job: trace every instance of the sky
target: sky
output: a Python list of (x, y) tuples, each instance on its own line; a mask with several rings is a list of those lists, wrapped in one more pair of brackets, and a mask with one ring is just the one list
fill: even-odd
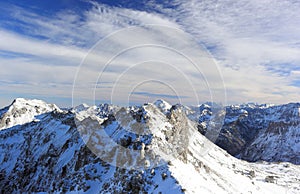
[(173, 103), (194, 104), (210, 101), (232, 104), (252, 102), (281, 104), (291, 102), (299, 102), (300, 86), (300, 2), (296, 0), (256, 0), (248, 1), (222, 0), (186, 1), (182, 0), (166, 1), (157, 0), (143, 1), (129, 1), (123, 0), (111, 1), (65, 0), (44, 1), (32, 0), (26, 1), (9, 0), (0, 2), (0, 107), (8, 106), (16, 97), (41, 99), (67, 108), (82, 103), (90, 104), (107, 102), (117, 104), (137, 104), (162, 98)]

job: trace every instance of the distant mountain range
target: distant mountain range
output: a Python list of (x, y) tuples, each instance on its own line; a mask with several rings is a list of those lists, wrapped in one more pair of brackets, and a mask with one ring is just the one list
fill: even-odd
[[(291, 104), (279, 105), (261, 105), (249, 104), (230, 106), (226, 107), (226, 114), (223, 127), (217, 140), (216, 144), (227, 151), (232, 155), (247, 161), (253, 162), (261, 160), (271, 162), (289, 162), (300, 165), (300, 103), (289, 103)], [(209, 116), (211, 112), (211, 107), (207, 105), (201, 105), (199, 111), (200, 111), (199, 130), (202, 134), (206, 134), (206, 127), (209, 120)]]
[(71, 109), (61, 109), (55, 105), (49, 104), (39, 100), (29, 100), (20, 98), (13, 101), (11, 105), (0, 110), (0, 183), (1, 193), (56, 192), (79, 193), (258, 193), (300, 193), (300, 167), (300, 115), (300, 104), (294, 103), (279, 106), (247, 104), (223, 107), (224, 115), (223, 125), (213, 141), (209, 136), (211, 128), (215, 123), (213, 111), (214, 105), (209, 103), (194, 107), (188, 107), (181, 105), (171, 105), (162, 100), (140, 106), (125, 107), (103, 104), (96, 106), (81, 105)]

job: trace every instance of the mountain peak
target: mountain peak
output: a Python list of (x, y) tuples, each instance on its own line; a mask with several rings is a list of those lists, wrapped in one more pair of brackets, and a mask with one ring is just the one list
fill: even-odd
[(36, 116), (49, 112), (56, 111), (61, 111), (56, 105), (52, 104), (48, 104), (45, 102), (41, 100), (32, 99), (16, 98), (9, 106), (4, 108), (0, 110), (1, 115), (0, 116), (0, 130), (18, 125), (24, 124), (27, 123), (34, 121)]
[(162, 99), (157, 99), (159, 100), (156, 100), (153, 104), (157, 107), (163, 112), (166, 113), (171, 109), (172, 105), (166, 101)]

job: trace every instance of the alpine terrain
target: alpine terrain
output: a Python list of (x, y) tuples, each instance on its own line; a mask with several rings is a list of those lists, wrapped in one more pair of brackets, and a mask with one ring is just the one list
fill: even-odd
[[(300, 142), (300, 123), (299, 112), (300, 104), (290, 104), (278, 106), (249, 104), (233, 106), (229, 106), (224, 109), (220, 108), (218, 114), (223, 115), (225, 119), (219, 122), (213, 113), (214, 105), (209, 103), (194, 107), (188, 107), (181, 105), (171, 105), (162, 100), (138, 106), (122, 107), (106, 104), (101, 104), (97, 106), (80, 105), (74, 108), (62, 109), (54, 105), (38, 100), (29, 100), (20, 98), (13, 101), (12, 104), (0, 110), (0, 183), (1, 193), (54, 193), (172, 193), (300, 193)], [(215, 131), (213, 126), (221, 129)]]

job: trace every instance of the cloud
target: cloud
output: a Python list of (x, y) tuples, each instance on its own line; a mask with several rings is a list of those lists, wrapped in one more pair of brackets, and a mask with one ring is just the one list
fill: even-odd
[(70, 46), (66, 46), (55, 44), (49, 43), (46, 41), (42, 40), (38, 40), (28, 37), (23, 36), (15, 33), (4, 30), (0, 30), (0, 48), (2, 51), (18, 53), (30, 55), (38, 57), (53, 58), (63, 58), (69, 60), (73, 59), (76, 61), (81, 58), (85, 56), (86, 52), (87, 51), (74, 47)]
[[(217, 76), (218, 72), (214, 63), (209, 54), (202, 50), (200, 46), (192, 41), (190, 37), (181, 30), (160, 26), (145, 26), (141, 28), (128, 28), (114, 34), (100, 42), (97, 46), (93, 48), (92, 54), (97, 53), (107, 58), (107, 66), (102, 65), (98, 66), (90, 62), (90, 57), (87, 56), (81, 67), (76, 78), (76, 88), (75, 97), (85, 95), (86, 98), (100, 98), (109, 99), (117, 97), (119, 102), (123, 100), (125, 105), (129, 94), (133, 91), (135, 87), (141, 86), (149, 92), (154, 93), (161, 92), (162, 86), (154, 84), (150, 85), (144, 85), (144, 81), (153, 80), (159, 81), (173, 88), (181, 96), (190, 96), (190, 98), (184, 99), (186, 103), (196, 104), (200, 101), (206, 101), (210, 99), (212, 94), (211, 90), (222, 89), (222, 80)], [(91, 91), (82, 92), (82, 89), (89, 83), (94, 81), (95, 85), (99, 82), (107, 81), (116, 84), (112, 84), (111, 90), (100, 90), (95, 93)], [(213, 100), (225, 100), (220, 95)], [(202, 64), (201, 68), (197, 64)], [(209, 85), (206, 84), (209, 79)], [(198, 74), (198, 76), (193, 75)]]
[(187, 96), (180, 96), (165, 94), (157, 94), (146, 92), (135, 92), (131, 94), (133, 95), (137, 95), (148, 96), (158, 98), (169, 98), (173, 99), (182, 98), (187, 98)]
[[(222, 95), (223, 80), (228, 92), (228, 102), (235, 103), (248, 101), (282, 103), (297, 100), (300, 85), (298, 75), (300, 60), (300, 2), (289, 0), (277, 1), (273, 0), (253, 1), (198, 1), (194, 0), (188, 1), (176, 0), (167, 4), (156, 1), (148, 1), (138, 8), (130, 7), (115, 7), (98, 3), (92, 2), (90, 8), (79, 13), (71, 10), (64, 10), (49, 16), (31, 9), (27, 9), (9, 4), (1, 4), (0, 10), (5, 16), (0, 25), (0, 68), (4, 71), (0, 71), (0, 89), (9, 93), (16, 91), (20, 94), (45, 96), (49, 93), (61, 98), (71, 98), (72, 84), (77, 71), (81, 73), (77, 78), (78, 94), (81, 99), (90, 99), (95, 95), (92, 88), (101, 89), (103, 100), (108, 100), (114, 82), (122, 73), (135, 64), (155, 59), (160, 62), (171, 64), (173, 68), (165, 66), (166, 71), (156, 71), (164, 65), (152, 66), (151, 70), (145, 67), (126, 72), (128, 76), (120, 87), (125, 92), (125, 87), (130, 85), (133, 77), (140, 82), (147, 76), (153, 77), (185, 89), (181, 91), (180, 96), (193, 96), (189, 81), (197, 88), (198, 94), (202, 99), (211, 97), (210, 91), (205, 89), (212, 87), (216, 93), (220, 90), (220, 99)], [(103, 78), (106, 84), (98, 86), (96, 81), (106, 62), (122, 49), (132, 45), (150, 42), (164, 44), (195, 57), (198, 53), (194, 51), (197, 45), (201, 44), (208, 48), (217, 61), (219, 68), (202, 65), (202, 72), (196, 69), (183, 59), (171, 52), (162, 51), (162, 49), (132, 49), (116, 59), (106, 70)], [(141, 31), (130, 36), (119, 36), (106, 41), (100, 40), (109, 35), (113, 36), (116, 31), (133, 26), (140, 26), (145, 30), (149, 24), (155, 24), (177, 28), (189, 33), (194, 37), (193, 44), (189, 44), (191, 40), (166, 31)], [(157, 88), (147, 85), (144, 92), (154, 93)], [(99, 46), (93, 52), (88, 51), (97, 41)], [(78, 69), (77, 67), (83, 59), (85, 64)], [(184, 48), (179, 47), (188, 44), (192, 48)], [(175, 37), (172, 43), (167, 37)], [(198, 58), (201, 64), (205, 64), (203, 59)], [(220, 81), (219, 70), (224, 79)]]
[[(284, 1), (268, 0), (260, 1), (235, 1), (231, 0), (227, 1), (195, 1), (176, 1), (176, 11), (171, 13), (167, 10), (165, 13), (171, 17), (175, 18), (179, 25), (194, 36), (196, 40), (204, 44), (212, 53), (214, 57), (218, 60), (228, 91), (241, 91), (244, 87), (247, 91), (242, 92), (237, 95), (231, 95), (231, 92), (228, 93), (228, 100), (232, 102), (242, 102), (246, 99), (251, 101), (264, 102), (284, 103), (297, 100), (294, 95), (299, 93), (299, 86), (295, 80), (298, 80), (289, 72), (300, 67), (300, 15), (299, 13), (300, 5), (299, 1), (286, 0)], [(290, 87), (292, 82), (294, 87)], [(163, 8), (159, 11), (164, 12)]]
[[(81, 62), (88, 54), (89, 58), (85, 74), (84, 83), (80, 82), (81, 88), (80, 94), (84, 94), (79, 98), (84, 99), (84, 95), (94, 84), (87, 78), (96, 76), (102, 68), (108, 59), (105, 54), (101, 55), (97, 53), (89, 53), (89, 48), (106, 36), (122, 28), (135, 25), (156, 24), (172, 26), (176, 26), (176, 24), (161, 16), (143, 11), (112, 7), (95, 3), (91, 9), (78, 13), (68, 10), (56, 13), (52, 16), (42, 14), (33, 10), (2, 3), (1, 10), (7, 14), (0, 28), (0, 68), (4, 70), (0, 72), (1, 80), (1, 90), (12, 94), (14, 90), (20, 94), (38, 96), (56, 95), (56, 97), (71, 98), (72, 90), (72, 84), (75, 77), (77, 68)], [(116, 69), (111, 73), (120, 74), (120, 70)], [(119, 45), (121, 41), (116, 40)], [(110, 86), (105, 86), (105, 88), (110, 88)], [(8, 102), (0, 101), (4, 104)]]

